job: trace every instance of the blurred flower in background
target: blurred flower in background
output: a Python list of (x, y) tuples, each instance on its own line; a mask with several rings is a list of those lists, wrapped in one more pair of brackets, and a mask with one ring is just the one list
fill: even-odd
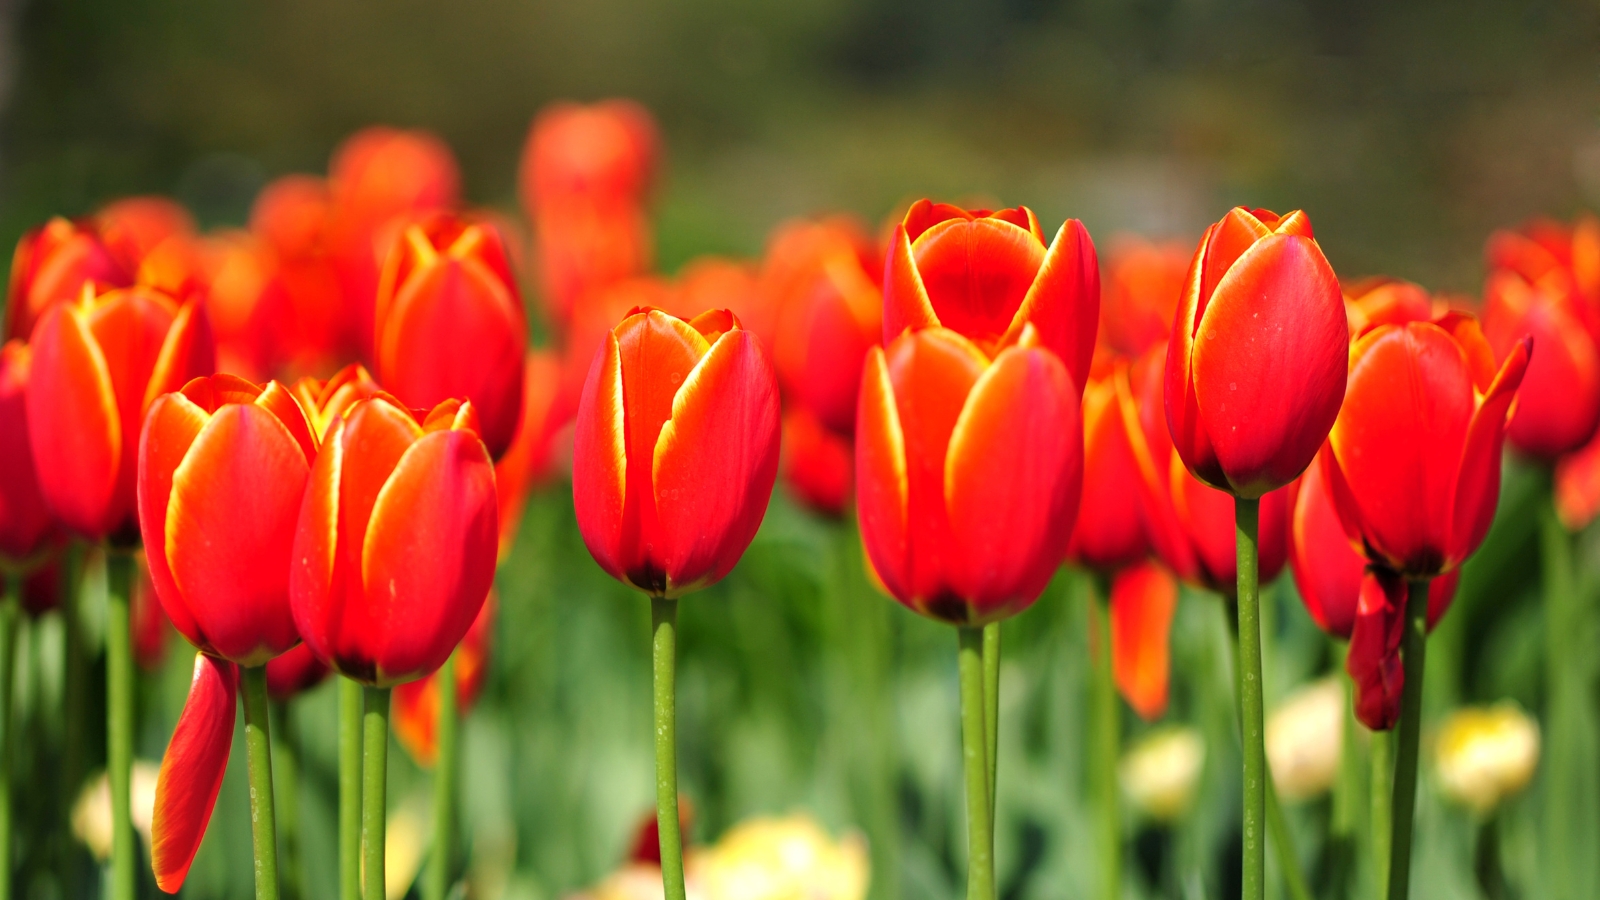
[(1540, 729), (1538, 723), (1513, 702), (1503, 702), (1493, 706), (1464, 708), (1451, 713), (1439, 726), (1434, 753), (1436, 775), (1441, 788), (1452, 800), (1468, 807), (1480, 816), (1488, 816), (1505, 800), (1521, 792), (1531, 780), (1537, 768), (1540, 755)]
[(1346, 700), (1344, 686), (1337, 678), (1328, 678), (1297, 689), (1282, 700), (1267, 716), (1265, 737), (1266, 753), (1276, 789), (1281, 797), (1290, 801), (1310, 799), (1328, 791), (1338, 773), (1345, 719)]
[(1206, 757), (1205, 742), (1198, 731), (1188, 726), (1164, 726), (1150, 732), (1135, 742), (1124, 754), (1118, 768), (1118, 779), (1124, 793), (1140, 813), (1157, 821), (1170, 822), (1182, 817), (1192, 805)]

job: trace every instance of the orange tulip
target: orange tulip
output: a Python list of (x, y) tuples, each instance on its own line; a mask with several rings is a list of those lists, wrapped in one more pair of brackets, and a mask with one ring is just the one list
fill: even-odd
[(573, 488), (579, 528), (592, 555), (605, 572), (653, 596), (675, 598), (720, 580), (737, 562), (761, 523), (776, 475), (779, 433), (778, 392), (774, 372), (758, 341), (726, 310), (711, 310), (689, 321), (649, 308), (633, 311), (611, 331), (594, 358), (578, 410), (574, 447)]
[(446, 400), (427, 414), (410, 412), (382, 394), (356, 403), (329, 427), (311, 472), (299, 516), (288, 583), (295, 626), (316, 655), (338, 672), (362, 683), (384, 688), (422, 676), (443, 663), (477, 615), (492, 582), (496, 556), (498, 517), (492, 462), (476, 431), (472, 404)]
[(884, 331), (887, 347), (869, 349), (858, 406), (856, 465), (862, 537), (872, 566), (892, 596), (916, 612), (962, 626), (977, 626), (1015, 614), (1032, 603), (1063, 559), (1078, 508), (1083, 472), (1083, 432), (1078, 403), (1093, 349), (1099, 290), (1093, 246), (1081, 224), (1069, 219), (1047, 249), (1035, 218), (1027, 208), (971, 212), (923, 200), (913, 205), (895, 232), (886, 269)]
[(1127, 378), (1128, 361), (1121, 359), (1110, 359), (1097, 363), (1083, 394), (1082, 411), (1084, 434), (1084, 488), (1067, 557), (1092, 569), (1108, 573), (1139, 562), (1150, 549), (1137, 501), (1140, 472), (1130, 444), (1122, 408), (1117, 396), (1117, 380)]
[(250, 229), (264, 253), (268, 278), (263, 284), (252, 323), (265, 369), (276, 375), (326, 372), (337, 361), (359, 353), (358, 329), (365, 305), (346, 295), (335, 255), (336, 210), (331, 189), (323, 179), (293, 174), (271, 182), (260, 192), (251, 210)]
[(808, 408), (798, 407), (784, 413), (782, 428), (782, 473), (787, 486), (801, 501), (819, 512), (832, 516), (842, 516), (849, 503), (853, 479), (853, 439), (826, 428)]
[(133, 273), (106, 247), (99, 230), (92, 222), (75, 223), (58, 217), (26, 233), (15, 248), (9, 284), (4, 337), (26, 340), (31, 335), (34, 325), (48, 307), (58, 302), (77, 300), (87, 283), (96, 291), (132, 285)]
[(362, 365), (352, 363), (325, 380), (305, 376), (295, 383), (293, 391), (319, 440), (325, 438), (329, 431), (356, 403), (382, 394), (383, 390)]
[(454, 215), (436, 215), (407, 225), (385, 264), (378, 291), (375, 323), (377, 376), (402, 402), (426, 408), (455, 396), (472, 402), (481, 423), (484, 442), (495, 459), (504, 454), (516, 433), (522, 410), (523, 367), (526, 333), (522, 304), (499, 231), (491, 225)]
[[(108, 204), (97, 213), (95, 217), (108, 248), (119, 258), (129, 271), (137, 274), (157, 249), (174, 238), (189, 239), (196, 233), (193, 218), (183, 206), (170, 198), (151, 195), (124, 198)], [(139, 283), (150, 284), (149, 280), (141, 278)]]
[(1157, 563), (1147, 560), (1122, 569), (1113, 579), (1109, 601), (1113, 677), (1119, 691), (1135, 711), (1148, 722), (1160, 718), (1167, 706), (1168, 692), (1170, 629), (1178, 598), (1177, 584), (1169, 573)]
[(1178, 242), (1151, 242), (1132, 235), (1116, 235), (1111, 239), (1102, 288), (1101, 332), (1103, 344), (1118, 353), (1134, 358), (1168, 339), (1189, 266), (1190, 255), (1185, 245)]
[(213, 369), (213, 350), (203, 311), (193, 299), (182, 304), (148, 288), (131, 288), (94, 296), (88, 289), (77, 302), (59, 304), (46, 311), (32, 335), (33, 365), (27, 396), (30, 441), (44, 497), (58, 522), (86, 537), (127, 539), (136, 535), (134, 500), (139, 434), (146, 410), (156, 398)]
[[(438, 759), (437, 734), (439, 718), (439, 677), (436, 671), (421, 679), (398, 685), (393, 694), (394, 732), (402, 747), (421, 768), (432, 768)], [(492, 590), (476, 618), (455, 652), (457, 715), (466, 716), (481, 692), (486, 678), (494, 626), (495, 596)]]
[(1600, 219), (1589, 213), (1582, 213), (1569, 225), (1545, 218), (1534, 219), (1517, 230), (1500, 230), (1491, 235), (1486, 246), (1486, 259), (1490, 270), (1512, 270), (1529, 283), (1538, 283), (1553, 278), (1565, 282), (1564, 287), (1576, 294), (1590, 307), (1600, 306)]
[(1556, 464), (1554, 471), (1554, 488), (1556, 511), (1563, 525), (1570, 531), (1577, 532), (1584, 528), (1600, 514), (1600, 431), (1586, 445), (1562, 457)]
[(1380, 325), (1430, 320), (1434, 316), (1436, 303), (1427, 290), (1416, 284), (1381, 276), (1361, 280), (1344, 287), (1344, 302), (1352, 339)]
[(1311, 461), (1339, 411), (1345, 384), (1349, 343), (1348, 324), (1337, 279), (1313, 237), (1309, 218), (1300, 210), (1281, 217), (1267, 211), (1236, 208), (1207, 231), (1194, 256), (1172, 332), (1166, 370), (1166, 416), (1176, 449), (1187, 468), (1206, 484), (1244, 498), (1257, 498), (1292, 481)]
[(0, 347), (0, 567), (31, 567), (48, 549), (54, 530), (54, 524), (40, 488), (28, 435), (27, 414), (27, 394), (33, 357), (28, 345), (19, 340), (11, 340)]

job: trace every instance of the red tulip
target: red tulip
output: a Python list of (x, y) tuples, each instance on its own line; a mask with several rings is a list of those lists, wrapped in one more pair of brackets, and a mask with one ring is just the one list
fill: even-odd
[(277, 375), (328, 371), (335, 362), (359, 352), (358, 331), (361, 318), (367, 314), (364, 304), (346, 295), (335, 256), (338, 224), (330, 186), (320, 178), (293, 174), (270, 182), (258, 195), (251, 211), (250, 232), (259, 242), (265, 258), (267, 279), (261, 286), (256, 313), (251, 323), (266, 370)]
[(46, 551), (54, 531), (52, 518), (41, 491), (28, 436), (27, 413), (27, 394), (33, 357), (28, 345), (19, 340), (11, 340), (0, 347), (0, 562), (10, 566), (30, 566)]
[(5, 338), (28, 339), (36, 322), (48, 307), (58, 302), (78, 300), (87, 284), (96, 292), (133, 284), (133, 272), (106, 248), (97, 226), (88, 222), (76, 223), (57, 217), (25, 234), (16, 247), (13, 258), (6, 308)]
[(1428, 321), (1434, 317), (1436, 303), (1425, 289), (1416, 284), (1378, 275), (1349, 285), (1344, 290), (1344, 301), (1351, 335), (1353, 339), (1380, 325), (1389, 324), (1402, 324), (1412, 321)]
[(1178, 242), (1151, 242), (1132, 235), (1116, 235), (1111, 240), (1102, 286), (1101, 333), (1103, 344), (1120, 354), (1133, 357), (1168, 339), (1189, 266), (1190, 255), (1185, 245)]
[(428, 408), (453, 396), (471, 401), (481, 422), (483, 440), (495, 459), (508, 449), (521, 417), (526, 326), (521, 302), (499, 232), (493, 226), (452, 215), (436, 215), (407, 226), (386, 262), (378, 292), (375, 323), (377, 373), (380, 381), (404, 403)]
[(849, 503), (853, 479), (853, 440), (825, 427), (809, 409), (798, 406), (784, 414), (782, 429), (783, 457), (781, 463), (783, 477), (790, 490), (805, 504), (827, 516), (843, 516)]
[(1177, 585), (1169, 572), (1158, 564), (1148, 560), (1123, 569), (1113, 578), (1109, 601), (1113, 678), (1119, 690), (1132, 708), (1147, 722), (1160, 718), (1167, 706), (1168, 690), (1170, 629), (1178, 598)]
[(259, 666), (300, 642), (288, 603), (291, 552), (302, 499), (317, 447), (310, 424), (292, 394), (275, 381), (260, 387), (227, 374), (192, 380), (180, 392), (163, 395), (152, 405), (145, 426), (139, 465), (139, 515), (152, 577), (165, 610), (180, 632), (201, 651), (246, 666)]
[(987, 214), (919, 200), (896, 229), (885, 276), (885, 336), (889, 344), (868, 351), (857, 420), (858, 509), (869, 560), (891, 595), (916, 612), (959, 625), (977, 626), (1015, 614), (1032, 603), (1063, 559), (1078, 508), (1083, 472), (1083, 434), (1079, 400), (1092, 353), (1099, 291), (1093, 246), (1080, 223), (1069, 219), (1047, 251), (1033, 214), (1024, 207)]
[(1166, 368), (1165, 412), (1175, 447), (1187, 468), (1204, 483), (1245, 498), (1256, 498), (1293, 480), (1309, 464), (1338, 414), (1344, 391), (1349, 343), (1347, 320), (1337, 279), (1313, 237), (1309, 218), (1299, 210), (1282, 217), (1267, 211), (1237, 208), (1207, 230), (1193, 259), (1173, 328)]
[(1358, 606), (1346, 666), (1355, 687), (1354, 707), (1357, 718), (1370, 729), (1377, 731), (1393, 729), (1400, 717), (1402, 693), (1405, 679), (1400, 650), (1404, 629), (1407, 588), (1406, 580), (1392, 571), (1379, 567), (1365, 569), (1360, 584)]
[(687, 322), (654, 308), (633, 311), (612, 330), (594, 358), (578, 410), (574, 447), (573, 487), (579, 528), (592, 555), (607, 573), (651, 595), (674, 598), (721, 580), (739, 559), (761, 523), (776, 476), (779, 434), (779, 402), (774, 372), (758, 341), (726, 310), (711, 310)]
[(440, 666), (467, 630), (489, 590), (495, 566), (498, 518), (492, 462), (476, 431), (471, 404), (448, 400), (427, 413), (412, 413), (382, 395), (357, 402), (330, 426), (309, 476), (294, 543), (289, 587), (294, 623), (315, 654), (340, 673), (368, 685), (388, 687), (420, 676)]
[[(170, 198), (150, 195), (124, 198), (110, 203), (94, 216), (107, 246), (122, 262), (129, 272), (137, 274), (155, 251), (173, 238), (190, 239), (196, 234), (193, 218), (183, 206)], [(140, 278), (138, 283), (151, 284), (148, 279)]]
[(1410, 579), (1433, 577), (1456, 567), (1478, 547), (1488, 529), (1498, 500), (1501, 452), (1507, 419), (1528, 363), (1531, 340), (1519, 341), (1496, 372), (1492, 353), (1474, 318), (1451, 312), (1434, 322), (1382, 326), (1361, 337), (1353, 347), (1345, 405), (1328, 438), (1330, 450), (1323, 458), (1324, 470), (1346, 532), (1361, 542), (1370, 558)]
[[(1137, 483), (1139, 507), (1148, 540), (1158, 556), (1186, 583), (1232, 597), (1238, 587), (1234, 497), (1202, 483), (1189, 471), (1173, 445), (1163, 415), (1163, 367), (1167, 349), (1157, 346), (1136, 362), (1126, 378), (1115, 381), (1129, 443), (1140, 474)], [(1262, 496), (1259, 514), (1258, 574), (1261, 585), (1276, 577), (1286, 562), (1287, 492), (1282, 488)]]
[(1567, 454), (1557, 461), (1554, 471), (1554, 490), (1556, 511), (1563, 525), (1569, 530), (1575, 532), (1582, 530), (1600, 513), (1600, 431), (1585, 446)]
[(560, 374), (559, 363), (551, 353), (536, 349), (528, 354), (524, 367), (523, 405), (519, 427), (509, 449), (496, 464), (496, 481), (500, 519), (499, 536), (499, 557), (502, 561), (509, 555), (529, 494), (551, 477), (553, 432), (561, 423), (554, 418)]
[(335, 424), (357, 403), (380, 395), (384, 391), (361, 364), (349, 364), (326, 381), (306, 376), (295, 383), (293, 392), (307, 416), (314, 433), (321, 441)]
[(318, 659), (307, 644), (301, 643), (269, 661), (266, 666), (266, 678), (268, 694), (275, 701), (284, 702), (320, 684), (331, 672), (325, 663)]
[(30, 441), (44, 497), (58, 522), (88, 538), (131, 538), (135, 526), (134, 493), (140, 428), (152, 400), (213, 369), (213, 350), (203, 311), (193, 299), (182, 304), (148, 288), (133, 288), (92, 296), (87, 290), (77, 302), (58, 304), (47, 311), (32, 332), (33, 368), (27, 395)]
[(1486, 284), (1483, 332), (1499, 360), (1516, 351), (1524, 337), (1532, 337), (1540, 351), (1529, 359), (1507, 437), (1518, 450), (1539, 459), (1552, 460), (1587, 443), (1600, 423), (1600, 354), (1593, 334), (1600, 330), (1596, 312), (1572, 289), (1570, 276), (1559, 270), (1531, 283), (1511, 269), (1492, 271)]
[(158, 779), (153, 813), (151, 851), (152, 866), (158, 887), (166, 893), (175, 893), (181, 888), (206, 829), (221, 785), (233, 739), (238, 681), (234, 664), (197, 652), (189, 694), (166, 751)]
[(1136, 498), (1140, 474), (1129, 440), (1121, 406), (1117, 396), (1117, 379), (1127, 379), (1128, 362), (1119, 358), (1097, 364), (1083, 393), (1082, 412), (1084, 435), (1084, 488), (1067, 557), (1091, 568), (1109, 573), (1140, 561), (1150, 549)]
[[(421, 679), (398, 685), (393, 694), (394, 732), (401, 745), (416, 763), (423, 768), (432, 768), (437, 760), (437, 733), (439, 718), (439, 679), (437, 671)], [(480, 694), (486, 678), (494, 626), (495, 596), (492, 591), (455, 652), (457, 716), (465, 717)]]
[(1491, 236), (1486, 247), (1486, 259), (1491, 270), (1509, 269), (1531, 283), (1543, 282), (1553, 277), (1562, 281), (1591, 308), (1600, 305), (1600, 220), (1590, 213), (1581, 214), (1569, 225), (1543, 218), (1530, 221), (1517, 231), (1501, 230)]

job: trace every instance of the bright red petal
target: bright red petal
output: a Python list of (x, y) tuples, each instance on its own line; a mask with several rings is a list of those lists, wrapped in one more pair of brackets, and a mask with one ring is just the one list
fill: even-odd
[(1138, 505), (1128, 500), (1139, 492), (1140, 469), (1130, 446), (1115, 382), (1127, 375), (1120, 370), (1107, 377), (1090, 383), (1083, 394), (1084, 460), (1083, 494), (1068, 556), (1092, 568), (1108, 572), (1132, 563), (1145, 555), (1149, 548)]
[(1005, 343), (1013, 342), (1025, 324), (1033, 323), (1042, 345), (1054, 351), (1066, 366), (1080, 392), (1088, 381), (1095, 343), (1100, 309), (1100, 275), (1095, 248), (1088, 232), (1079, 220), (1071, 219), (1063, 224), (1054, 239), (1022, 304), (1009, 328)]
[(30, 342), (33, 352), (33, 367), (27, 393), (29, 436), (42, 493), (54, 516), (65, 526), (87, 537), (100, 538), (116, 525), (114, 503), (122, 463), (124, 439), (133, 442), (137, 432), (125, 436), (107, 363), (77, 306), (62, 304), (49, 309), (36, 325)]
[(1355, 684), (1355, 712), (1358, 719), (1371, 730), (1387, 730), (1393, 728), (1399, 717), (1401, 696), (1404, 684), (1404, 673), (1399, 650), (1405, 626), (1404, 608), (1407, 600), (1407, 585), (1401, 577), (1389, 571), (1379, 572), (1369, 567), (1363, 575), (1358, 608), (1345, 667)]
[(1119, 690), (1130, 705), (1145, 721), (1155, 721), (1165, 712), (1168, 696), (1170, 630), (1178, 599), (1177, 583), (1166, 569), (1153, 562), (1146, 561), (1121, 571), (1112, 582), (1110, 604), (1113, 677)]
[(205, 647), (205, 639), (189, 607), (189, 601), (174, 581), (168, 562), (167, 520), (174, 475), (192, 445), (211, 417), (182, 393), (163, 395), (152, 406), (145, 424), (139, 461), (138, 510), (141, 533), (145, 536), (146, 557), (153, 585), (164, 609), (179, 631), (196, 646)]
[(910, 572), (908, 564), (908, 471), (905, 440), (884, 351), (880, 346), (869, 349), (864, 366), (856, 429), (857, 509), (863, 543), (871, 566), (888, 592), (903, 602), (909, 600)]
[(906, 330), (940, 325), (935, 313), (924, 284), (905, 227), (897, 226), (891, 242), (885, 268), (883, 291), (883, 343), (887, 346)]
[(1507, 417), (1530, 365), (1531, 339), (1527, 339), (1510, 353), (1467, 428), (1454, 492), (1450, 554), (1449, 561), (1452, 567), (1472, 554), (1482, 542), (1492, 522), (1499, 495), (1502, 449)]
[(1327, 486), (1323, 465), (1313, 463), (1295, 486), (1291, 521), (1290, 562), (1302, 601), (1318, 626), (1330, 634), (1348, 640), (1353, 627), (1365, 560), (1347, 538)]
[(608, 333), (593, 361), (586, 382), (575, 423), (573, 451), (573, 495), (578, 526), (589, 551), (603, 570), (621, 580), (636, 561), (624, 554), (623, 536), (628, 477), (628, 466), (621, 362), (615, 337)]
[[(951, 219), (933, 226), (916, 239), (911, 250), (930, 304), (940, 324), (985, 347), (992, 347), (1006, 334), (1040, 272), (1046, 251), (1041, 242), (1028, 231), (998, 219), (984, 218), (970, 221)], [(1065, 338), (1064, 322), (1051, 337)], [(1072, 360), (1076, 362), (1078, 347), (1074, 346)]]
[(175, 893), (181, 888), (208, 824), (224, 776), (233, 738), (236, 701), (236, 677), (233, 665), (204, 654), (197, 654), (189, 695), (164, 756), (158, 778), (153, 812), (151, 858), (157, 885), (166, 893)]

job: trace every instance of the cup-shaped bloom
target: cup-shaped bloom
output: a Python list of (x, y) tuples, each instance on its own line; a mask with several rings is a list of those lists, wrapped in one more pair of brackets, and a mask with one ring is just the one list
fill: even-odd
[[(434, 672), (420, 679), (396, 686), (393, 695), (394, 731), (397, 739), (413, 761), (423, 768), (432, 768), (437, 760), (437, 738), (439, 719), (440, 688), (438, 673)], [(492, 591), (454, 654), (457, 716), (463, 717), (470, 711), (482, 690), (488, 669), (495, 619), (496, 595)]]
[(1594, 318), (1600, 311), (1587, 309), (1563, 271), (1555, 271), (1532, 283), (1512, 269), (1492, 271), (1486, 284), (1483, 331), (1498, 359), (1505, 359), (1525, 337), (1532, 337), (1539, 351), (1529, 359), (1507, 435), (1514, 448), (1537, 459), (1552, 460), (1587, 443), (1600, 423), (1600, 352), (1585, 320)]
[(1147, 560), (1120, 570), (1112, 581), (1109, 605), (1113, 679), (1119, 691), (1132, 708), (1147, 722), (1161, 718), (1167, 707), (1170, 660), (1170, 630), (1178, 599), (1178, 586), (1171, 574), (1157, 562)]
[(11, 340), (0, 347), (0, 564), (29, 565), (46, 548), (54, 531), (53, 522), (40, 488), (28, 435), (26, 394), (30, 378), (32, 356), (28, 345), (19, 340)]
[(657, 165), (660, 143), (652, 117), (641, 105), (626, 99), (612, 99), (586, 106), (569, 102), (559, 102), (542, 109), (532, 123), (523, 152), (518, 184), (525, 208), (533, 211), (542, 205), (574, 197), (633, 202), (641, 201), (650, 188)]
[[(1114, 380), (1131, 451), (1138, 468), (1137, 497), (1146, 537), (1157, 555), (1183, 582), (1232, 597), (1236, 590), (1237, 562), (1234, 496), (1201, 483), (1185, 466), (1166, 427), (1163, 405), (1163, 366), (1167, 348), (1158, 345), (1136, 361), (1127, 374)], [(1260, 498), (1258, 560), (1259, 580), (1264, 585), (1276, 577), (1285, 565), (1288, 510), (1287, 489), (1277, 489)]]
[(327, 665), (317, 658), (308, 645), (303, 642), (269, 661), (266, 666), (266, 677), (268, 693), (273, 700), (281, 702), (288, 700), (310, 689), (323, 681), (331, 673)]
[(25, 233), (14, 251), (7, 298), (4, 338), (28, 339), (36, 322), (48, 307), (58, 302), (77, 300), (88, 283), (97, 292), (133, 284), (133, 273), (106, 246), (97, 227), (91, 222), (74, 222), (58, 217)]
[(1329, 452), (1322, 455), (1325, 474), (1346, 532), (1363, 545), (1368, 558), (1412, 579), (1432, 577), (1455, 568), (1477, 548), (1488, 530), (1499, 497), (1501, 453), (1508, 417), (1528, 363), (1532, 340), (1524, 338), (1513, 347), (1497, 371), (1490, 346), (1472, 316), (1449, 312), (1435, 322), (1383, 326), (1366, 333), (1353, 346), (1345, 405), (1328, 438)]
[(299, 642), (288, 600), (291, 555), (301, 504), (317, 447), (310, 424), (295, 397), (277, 381), (258, 386), (229, 374), (191, 380), (181, 391), (163, 395), (152, 404), (144, 427), (139, 460), (139, 517), (152, 579), (164, 609), (179, 631), (201, 651), (246, 666), (260, 666)]
[(1114, 235), (1110, 243), (1102, 284), (1100, 331), (1103, 344), (1118, 353), (1134, 357), (1167, 340), (1189, 268), (1190, 254), (1186, 245), (1175, 241), (1153, 242), (1131, 235)]
[(451, 397), (469, 399), (477, 412), (485, 445), (496, 459), (508, 449), (521, 418), (526, 330), (522, 304), (499, 231), (490, 224), (447, 214), (433, 216), (407, 226), (388, 257), (378, 291), (375, 324), (377, 378), (405, 404), (428, 408)]
[(1246, 498), (1259, 497), (1294, 480), (1312, 460), (1339, 411), (1344, 392), (1349, 351), (1349, 328), (1338, 281), (1313, 236), (1309, 218), (1299, 210), (1280, 217), (1268, 211), (1236, 208), (1206, 231), (1194, 256), (1173, 325), (1166, 366), (1165, 409), (1173, 443), (1188, 469), (1206, 484)]
[(1127, 379), (1128, 361), (1118, 358), (1097, 363), (1083, 394), (1082, 413), (1084, 436), (1084, 486), (1076, 522), (1068, 552), (1069, 558), (1090, 568), (1110, 572), (1135, 563), (1147, 554), (1149, 547), (1137, 498), (1140, 473), (1129, 440), (1121, 403), (1117, 396), (1117, 379)]
[(579, 529), (595, 561), (612, 576), (654, 596), (677, 597), (720, 580), (739, 559), (760, 525), (775, 481), (779, 446), (779, 399), (775, 373), (758, 340), (727, 310), (710, 310), (689, 321), (649, 308), (633, 311), (610, 332), (594, 357), (579, 405), (574, 434), (573, 487)]
[[(137, 276), (146, 262), (162, 246), (175, 238), (185, 240), (194, 237), (195, 225), (193, 218), (183, 205), (170, 198), (157, 195), (142, 195), (122, 198), (109, 203), (95, 214), (95, 220), (107, 246), (123, 263), (127, 270)], [(149, 284), (148, 280), (138, 277), (138, 283)]]
[(136, 536), (135, 489), (139, 437), (146, 410), (158, 396), (178, 389), (192, 378), (212, 372), (214, 353), (204, 314), (195, 299), (181, 304), (158, 292), (142, 287), (92, 295), (87, 289), (78, 301), (53, 305), (37, 323), (32, 336), (33, 364), (27, 395), (30, 443), (43, 494), (57, 522), (87, 538), (131, 539)]
[(311, 471), (299, 517), (289, 580), (291, 610), (297, 630), (316, 655), (338, 672), (363, 683), (383, 687), (414, 679), (440, 666), (470, 626), (491, 587), (496, 557), (498, 514), (492, 462), (475, 429), (471, 404), (448, 400), (427, 413), (409, 411), (383, 394), (354, 404), (330, 426)]

